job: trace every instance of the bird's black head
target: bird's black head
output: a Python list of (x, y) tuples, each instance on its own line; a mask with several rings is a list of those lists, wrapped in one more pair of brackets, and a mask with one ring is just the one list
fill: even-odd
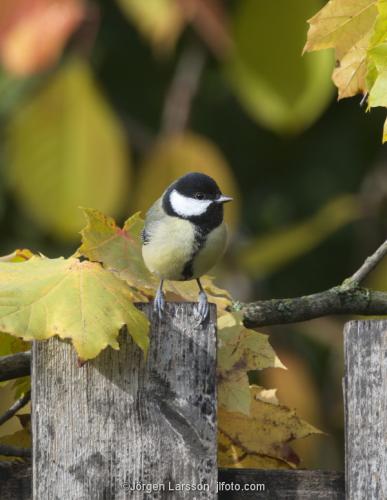
[(186, 197), (201, 200), (214, 200), (222, 194), (216, 182), (210, 177), (204, 174), (193, 172), (195, 173), (190, 173), (178, 179), (174, 184), (176, 191)]
[(185, 175), (177, 180), (168, 188), (163, 197), (163, 207), (167, 214), (189, 220), (198, 226), (203, 231), (210, 231), (222, 223), (223, 219), (223, 204), (232, 199), (222, 194), (216, 182), (210, 177), (201, 173), (194, 172)]

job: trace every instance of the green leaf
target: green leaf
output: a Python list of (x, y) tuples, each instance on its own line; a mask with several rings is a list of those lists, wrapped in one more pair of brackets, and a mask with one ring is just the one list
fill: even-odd
[(89, 66), (80, 60), (74, 58), (55, 74), (43, 88), (20, 107), (10, 121), (7, 131), (7, 144), (8, 162), (6, 172), (8, 180), (25, 211), (46, 230), (63, 239), (74, 239), (82, 226), (83, 218), (78, 209), (79, 205), (89, 205), (114, 214), (119, 212), (126, 202), (128, 182), (128, 168), (125, 138), (120, 125), (96, 85)]
[(303, 130), (319, 117), (330, 101), (333, 89), (329, 78), (333, 68), (333, 59), (331, 54), (323, 52), (301, 56), (302, 49), (306, 33), (306, 20), (320, 5), (318, 0), (307, 1), (303, 0), (286, 0), (268, 1), (247, 0), (239, 3), (234, 18), (234, 32), (235, 50), (226, 68), (226, 73), (240, 101), (250, 115), (265, 126), (279, 132), (294, 133)]
[(21, 337), (25, 340), (42, 340), (57, 335), (62, 339), (71, 339), (79, 357), (84, 360), (96, 357), (108, 345), (118, 350), (117, 336), (120, 328), (126, 325), (129, 333), (140, 348), (146, 353), (148, 346), (148, 335), (149, 323), (147, 319), (132, 303), (133, 295), (127, 285), (97, 263), (70, 258), (49, 259), (41, 257), (34, 257), (23, 263), (0, 263), (0, 330)]

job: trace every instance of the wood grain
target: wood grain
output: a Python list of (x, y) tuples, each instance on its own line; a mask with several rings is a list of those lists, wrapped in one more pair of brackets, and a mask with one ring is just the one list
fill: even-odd
[[(218, 500), (262, 499), (275, 500), (343, 500), (345, 496), (344, 491), (344, 472), (313, 470), (264, 470), (242, 469), (219, 469), (219, 490)], [(0, 463), (0, 499), (5, 500), (31, 500), (31, 469), (29, 465), (12, 463), (7, 465)], [(263, 485), (264, 489), (257, 487), (254, 492), (252, 485)], [(249, 490), (244, 487), (248, 486)]]
[[(73, 349), (69, 344), (54, 339), (34, 344), (32, 367), (33, 441), (33, 496), (34, 500), (97, 499), (192, 498), (192, 492), (171, 491), (178, 484), (208, 485), (210, 492), (205, 498), (215, 498), (217, 474), (216, 448), (216, 306), (211, 306), (209, 323), (199, 326), (193, 315), (193, 304), (187, 303), (167, 304), (165, 323), (152, 318), (150, 351), (146, 360), (124, 331), (120, 336), (120, 350), (105, 349), (98, 357), (79, 369)], [(164, 485), (165, 490), (149, 494), (145, 491), (128, 491), (134, 486), (149, 489), (151, 484)], [(151, 317), (150, 306), (145, 304), (140, 307)]]
[(344, 400), (346, 424), (346, 490), (347, 498), (351, 500), (385, 500), (387, 496), (387, 321), (373, 321), (354, 321), (347, 324), (344, 331), (345, 365), (344, 390)]
[(219, 499), (238, 500), (244, 499), (293, 500), (344, 500), (344, 472), (313, 470), (265, 470), (243, 469), (219, 469)]
[(32, 490), (31, 485), (32, 481), (31, 472), (31, 463), (26, 463), (10, 462), (0, 461), (0, 500), (31, 500), (32, 496)]

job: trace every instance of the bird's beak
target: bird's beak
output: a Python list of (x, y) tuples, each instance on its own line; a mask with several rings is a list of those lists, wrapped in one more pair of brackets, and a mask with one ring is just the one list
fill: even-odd
[(218, 204), (219, 203), (224, 203), (232, 201), (234, 199), (231, 197), (222, 195), (216, 200)]

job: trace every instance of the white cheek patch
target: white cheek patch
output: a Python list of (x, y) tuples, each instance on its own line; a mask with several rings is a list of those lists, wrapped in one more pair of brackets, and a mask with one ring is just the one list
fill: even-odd
[(172, 207), (175, 212), (182, 217), (200, 216), (206, 212), (207, 208), (211, 205), (212, 201), (208, 200), (200, 200), (185, 196), (179, 193), (175, 190), (173, 190), (170, 195), (170, 202)]

